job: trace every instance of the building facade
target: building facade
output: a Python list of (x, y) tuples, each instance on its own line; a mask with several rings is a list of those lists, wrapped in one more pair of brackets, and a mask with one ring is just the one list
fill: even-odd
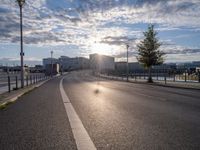
[(53, 64), (59, 64), (59, 60), (55, 58), (44, 58), (43, 61), (43, 67), (45, 68), (46, 65)]
[(90, 68), (93, 70), (102, 72), (100, 71), (112, 71), (116, 68), (115, 67), (114, 57), (112, 57), (104, 55), (94, 54), (90, 54)]
[(88, 69), (89, 67), (89, 60), (87, 58), (81, 57), (70, 58), (66, 56), (61, 56), (59, 59), (59, 63), (61, 67), (62, 70), (65, 71), (75, 70), (82, 69)]

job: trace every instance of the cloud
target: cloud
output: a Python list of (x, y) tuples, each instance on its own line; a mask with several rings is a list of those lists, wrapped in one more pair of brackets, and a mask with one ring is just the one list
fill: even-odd
[[(188, 28), (198, 33), (200, 26), (200, 1), (198, 0), (134, 0), (65, 0), (61, 0), (57, 1), (53, 0), (37, 0), (35, 1), (26, 1), (23, 11), (24, 41), (26, 44), (47, 45), (55, 46), (56, 45), (66, 45), (78, 47), (83, 55), (90, 53), (92, 48), (92, 44), (97, 43), (109, 45), (111, 49), (120, 49), (121, 45), (127, 42), (131, 43), (133, 48), (135, 48), (134, 44), (136, 44), (138, 40), (142, 38), (142, 30), (133, 26), (140, 23), (145, 24), (151, 23), (158, 24), (158, 32), (167, 31), (175, 31), (179, 30), (183, 27)], [(0, 29), (0, 43), (8, 42), (15, 43), (19, 42), (19, 9), (16, 3), (12, 0), (0, 0), (1, 5), (0, 8), (0, 22), (1, 20)], [(190, 51), (183, 48), (180, 51), (191, 53), (192, 51)], [(167, 53), (179, 53), (172, 50), (171, 50)], [(194, 50), (194, 54), (199, 52)], [(120, 48), (112, 47), (114, 46), (118, 46)], [(115, 54), (121, 53), (120, 51)], [(132, 55), (135, 55), (134, 51)]]
[(130, 38), (126, 36), (113, 37), (111, 36), (107, 36), (102, 39), (101, 43), (105, 43), (111, 45), (123, 45), (131, 43), (137, 39), (135, 38)]
[[(11, 66), (14, 65), (12, 66), (20, 65), (20, 60), (18, 58), (10, 57), (9, 58), (5, 57), (4, 58), (0, 58), (0, 65), (4, 65), (5, 66), (6, 65)], [(34, 57), (28, 57), (30, 58), (26, 58), (24, 61), (25, 64), (31, 66), (35, 64), (42, 64), (42, 60)]]
[[(139, 0), (135, 1), (121, 0), (101, 0), (103, 1), (96, 0), (90, 1), (92, 0), (78, 0), (68, 1), (62, 0), (58, 1), (50, 0), (38, 0), (36, 1), (27, 1), (24, 7), (24, 28), (25, 32), (29, 32), (26, 36), (26, 38), (31, 39), (33, 44), (44, 43), (50, 43), (55, 40), (54, 44), (59, 41), (65, 44), (68, 44), (68, 40), (66, 40), (68, 36), (68, 29), (72, 26), (76, 26), (80, 30), (90, 29), (93, 25), (95, 29), (96, 28), (101, 28), (102, 24), (106, 24), (109, 22), (115, 22), (126, 23), (130, 24), (143, 22), (144, 23), (157, 23), (164, 24), (166, 27), (161, 29), (167, 29), (167, 25), (168, 26), (175, 26), (174, 29), (176, 29), (180, 26), (185, 26), (200, 27), (200, 21), (199, 23), (200, 13), (200, 2), (196, 0), (187, 1), (185, 0), (169, 0), (165, 1), (157, 0)], [(3, 22), (0, 27), (0, 31), (4, 36), (0, 38), (1, 42), (2, 41), (8, 40), (12, 42), (17, 42), (17, 36), (19, 33), (19, 12), (17, 4), (14, 4), (12, 0), (0, 0), (2, 4), (0, 7), (0, 19)], [(53, 29), (57, 28), (58, 31), (60, 27), (65, 29), (60, 36), (58, 33), (53, 31)], [(76, 30), (72, 31), (73, 35), (78, 35)], [(31, 40), (25, 40), (27, 44), (31, 43)], [(76, 40), (77, 36), (70, 40), (72, 41)], [(82, 34), (88, 35), (89, 33), (86, 32)], [(36, 35), (40, 32), (40, 36)], [(52, 31), (50, 34), (49, 31)]]

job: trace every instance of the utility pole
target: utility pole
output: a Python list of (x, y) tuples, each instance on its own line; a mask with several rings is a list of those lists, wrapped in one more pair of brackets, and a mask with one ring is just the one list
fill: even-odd
[(23, 49), (23, 27), (22, 23), (23, 25), (22, 16), (22, 8), (25, 2), (25, 0), (17, 0), (18, 4), (20, 8), (20, 37), (21, 35), (20, 43), (21, 49), (20, 53), (21, 61), (21, 88), (25, 87), (24, 86), (24, 65), (23, 58), (24, 54)]
[(127, 58), (126, 71), (127, 81), (128, 83), (129, 73), (129, 66), (128, 62), (129, 64), (128, 59), (128, 53), (129, 45), (128, 44), (126, 45), (127, 51)]
[(53, 51), (51, 51), (51, 78), (53, 75)]

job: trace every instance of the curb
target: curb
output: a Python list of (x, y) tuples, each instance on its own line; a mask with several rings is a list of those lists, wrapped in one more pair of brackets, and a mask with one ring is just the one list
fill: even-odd
[(0, 103), (0, 110), (3, 109), (5, 109), (7, 105), (8, 105), (15, 102), (18, 98), (27, 93), (35, 89), (36, 88), (40, 87), (42, 85), (52, 79), (48, 79), (44, 81), (42, 81), (42, 82), (32, 86), (33, 87), (29, 87), (31, 88), (26, 90), (25, 88), (25, 91), (22, 92), (13, 97), (6, 100), (4, 101), (6, 102)]

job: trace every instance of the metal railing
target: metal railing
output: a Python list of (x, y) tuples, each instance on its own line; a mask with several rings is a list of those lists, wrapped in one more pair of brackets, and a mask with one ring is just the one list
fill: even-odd
[[(14, 90), (18, 90), (18, 89), (22, 88), (21, 83), (21, 81), (20, 74), (1, 74), (0, 77), (0, 94), (4, 93), (5, 92), (10, 92)], [(30, 85), (32, 85), (50, 78), (49, 76), (45, 76), (45, 74), (41, 73), (34, 73), (26, 75), (24, 77), (24, 86), (27, 87)]]
[[(155, 72), (153, 73), (152, 74), (152, 79), (155, 81), (161, 81), (165, 82), (165, 85), (168, 82), (176, 82), (193, 83), (200, 83), (200, 73), (186, 74), (188, 73), (170, 73), (166, 72), (162, 73)], [(137, 81), (146, 81), (148, 78), (148, 73), (144, 72), (139, 72), (141, 73), (129, 73), (128, 77), (129, 77), (130, 80)], [(111, 79), (115, 79), (126, 80), (127, 76), (124, 72), (124, 74), (122, 73), (102, 73), (99, 75), (103, 75), (105, 77), (109, 77)]]

